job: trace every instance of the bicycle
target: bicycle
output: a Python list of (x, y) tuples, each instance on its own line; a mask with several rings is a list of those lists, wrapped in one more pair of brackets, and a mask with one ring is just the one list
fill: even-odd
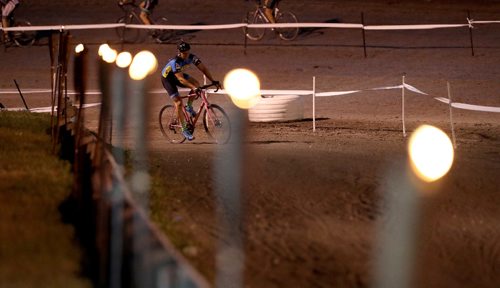
[[(259, 5), (256, 10), (248, 11), (245, 17), (244, 16), (243, 22), (249, 24), (271, 24), (271, 21), (267, 17), (264, 12), (264, 8)], [(273, 14), (275, 18), (276, 23), (290, 23), (295, 24), (299, 22), (296, 15), (289, 11), (280, 11), (277, 4), (273, 10)], [(299, 27), (285, 27), (281, 28), (275, 28), (274, 31), (278, 34), (281, 39), (289, 41), (294, 40), (298, 35), (299, 31)], [(262, 28), (254, 28), (244, 27), (244, 33), (248, 39), (257, 41), (262, 39), (265, 35), (266, 29)]]
[[(203, 112), (203, 125), (206, 133), (219, 144), (224, 144), (229, 141), (231, 134), (231, 126), (229, 118), (223, 108), (216, 104), (209, 103), (206, 90), (210, 87), (217, 86), (213, 83), (207, 85), (201, 86), (201, 91), (196, 95), (196, 99), (201, 98), (202, 102), (195, 117), (191, 117), (184, 107), (181, 107), (185, 117), (187, 129), (194, 135), (195, 126), (199, 118)], [(186, 139), (182, 132), (182, 126), (177, 116), (175, 105), (167, 104), (160, 109), (159, 116), (159, 123), (162, 134), (172, 143), (183, 143)], [(180, 98), (186, 98), (195, 95), (193, 94), (189, 94)], [(215, 91), (216, 93), (219, 88), (217, 87)]]
[[(35, 43), (36, 37), (36, 31), (25, 30), (19, 31), (9, 31), (8, 33), (14, 44), (20, 47), (25, 46), (29, 46)], [(31, 26), (31, 22), (22, 20), (18, 21), (14, 18), (14, 12), (12, 12), (8, 18), (9, 27), (26, 27)], [(3, 44), (7, 45), (8, 43), (3, 38)]]
[[(124, 3), (120, 1), (116, 2), (120, 8), (124, 13), (124, 15), (117, 19), (116, 23), (131, 24), (138, 24), (145, 25), (142, 21), (139, 16), (140, 7), (134, 2), (128, 2)], [(144, 41), (144, 36), (140, 29), (121, 27), (116, 28), (116, 32), (121, 41), (127, 43), (136, 43)], [(153, 40), (160, 44), (165, 43), (175, 35), (174, 30), (166, 29), (151, 29), (148, 34), (153, 38)], [(152, 21), (154, 25), (167, 25), (167, 17), (160, 17)]]

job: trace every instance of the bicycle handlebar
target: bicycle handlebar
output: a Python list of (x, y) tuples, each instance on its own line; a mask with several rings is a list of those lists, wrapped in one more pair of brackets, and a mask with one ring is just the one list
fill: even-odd
[[(204, 90), (211, 87), (218, 87), (213, 91), (216, 92), (217, 92), (221, 86), (214, 83), (209, 83), (211, 84), (208, 84), (198, 87), (199, 89)], [(196, 99), (201, 95), (199, 94), (196, 95), (194, 92), (184, 96), (180, 96), (180, 98), (186, 98), (192, 96), (197, 96)]]
[(221, 85), (217, 85), (214, 83), (209, 83), (211, 84), (207, 84), (199, 87), (201, 89), (206, 89), (210, 87), (217, 87), (215, 91), (213, 92), (217, 92), (219, 90), (220, 86)]

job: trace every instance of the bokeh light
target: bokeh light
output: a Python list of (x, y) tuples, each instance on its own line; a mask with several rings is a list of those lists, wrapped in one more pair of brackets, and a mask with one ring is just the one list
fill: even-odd
[(427, 125), (422, 125), (416, 129), (409, 140), (408, 149), (409, 156), (411, 160), (411, 166), (415, 174), (424, 181), (428, 182), (432, 182), (437, 180), (444, 176), (451, 168), (454, 158), (454, 151), (452, 143), (449, 137), (441, 130), (433, 126)]
[(131, 53), (125, 51), (118, 54), (116, 61), (117, 66), (121, 68), (125, 68), (129, 66), (130, 65), (132, 61), (132, 57)]
[(224, 88), (230, 97), (234, 104), (238, 107), (243, 109), (247, 109), (252, 107), (256, 105), (260, 99), (260, 82), (256, 74), (251, 71), (247, 69), (239, 68), (231, 71), (225, 76), (224, 81)]
[(75, 53), (78, 53), (76, 54), (83, 52), (85, 49), (84, 45), (80, 43), (81, 44), (78, 44), (75, 48)]
[(130, 77), (134, 80), (142, 80), (148, 75), (154, 72), (157, 68), (157, 60), (153, 53), (149, 51), (141, 51), (135, 55), (129, 68), (129, 73)]
[(117, 51), (111, 48), (110, 47), (108, 44), (101, 44), (98, 50), (98, 55), (101, 56), (104, 61), (108, 63), (113, 63), (116, 59), (117, 55)]
[(102, 58), (105, 62), (110, 63), (116, 62), (115, 61), (117, 57), (117, 51), (113, 49), (110, 49), (103, 52), (105, 53), (102, 56)]
[(107, 44), (101, 44), (99, 47), (98, 51), (98, 55), (102, 57), (105, 51), (111, 49), (109, 45)]

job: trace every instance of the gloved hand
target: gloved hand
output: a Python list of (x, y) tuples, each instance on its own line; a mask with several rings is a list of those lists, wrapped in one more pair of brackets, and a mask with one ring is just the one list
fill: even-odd
[(201, 91), (201, 88), (199, 87), (197, 87), (194, 91), (196, 95), (200, 95)]

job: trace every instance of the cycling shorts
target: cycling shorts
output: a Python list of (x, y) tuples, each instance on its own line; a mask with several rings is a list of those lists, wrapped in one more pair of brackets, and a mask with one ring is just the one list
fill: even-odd
[(10, 0), (12, 1), (8, 1), (3, 7), (2, 5), (2, 17), (8, 17), (10, 14), (15, 8), (18, 3), (19, 5), (19, 1), (17, 0)]
[[(169, 73), (166, 78), (162, 76), (161, 77), (161, 81), (163, 86), (169, 95), (169, 97), (173, 99), (175, 97), (180, 96), (179, 92), (177, 87), (181, 87), (186, 88), (177, 78), (173, 73)], [(183, 75), (185, 79), (189, 79), (191, 77), (187, 74), (183, 72)]]

